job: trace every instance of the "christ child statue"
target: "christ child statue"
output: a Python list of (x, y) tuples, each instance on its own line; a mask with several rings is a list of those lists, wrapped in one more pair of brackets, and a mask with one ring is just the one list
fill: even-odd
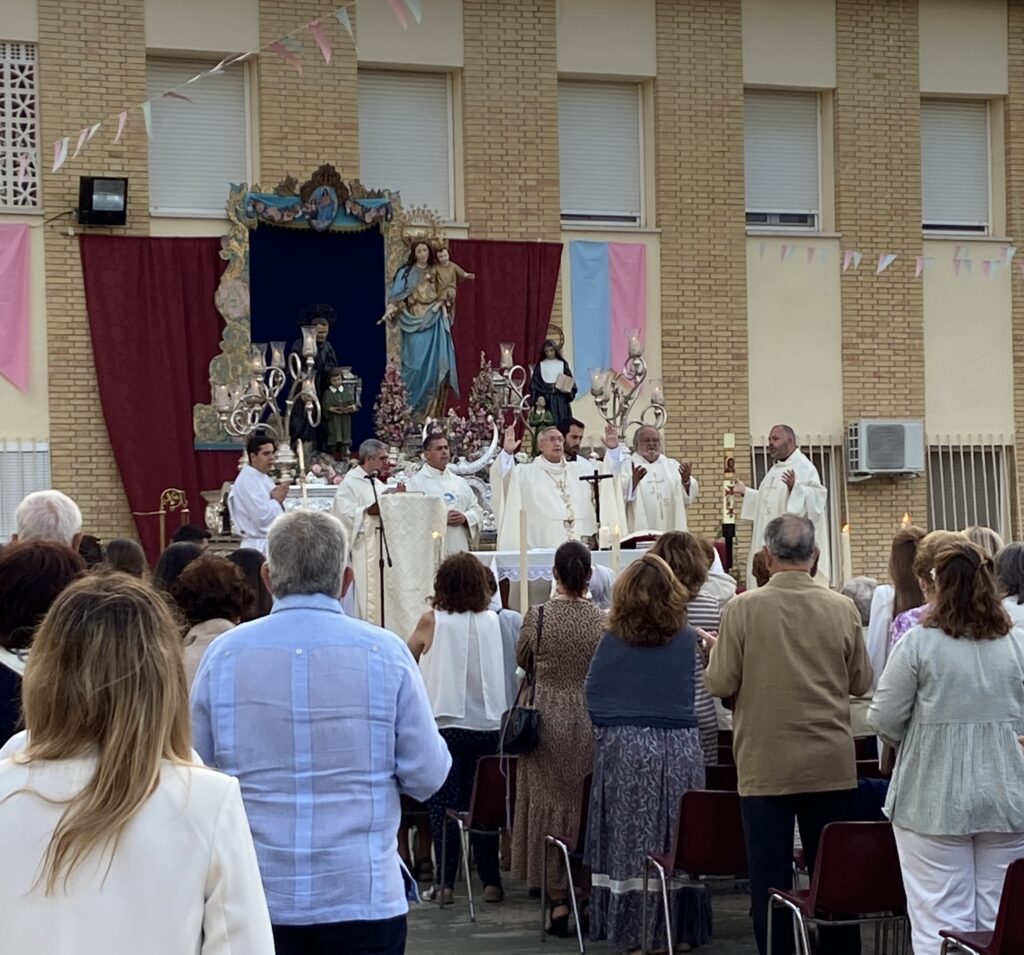
[(437, 248), (436, 257), (437, 263), (435, 267), (438, 299), (446, 310), (450, 321), (454, 322), (454, 308), (457, 295), (457, 283), (467, 279), (474, 279), (475, 275), (464, 270), (461, 266), (451, 261), (450, 252), (446, 244)]

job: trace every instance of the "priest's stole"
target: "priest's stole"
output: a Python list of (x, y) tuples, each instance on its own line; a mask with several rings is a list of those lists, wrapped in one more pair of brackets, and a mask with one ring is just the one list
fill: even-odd
[(646, 328), (646, 247), (642, 243), (573, 241), (570, 246), (571, 310), (573, 345), (573, 368), (580, 395), (590, 390), (589, 370), (595, 368), (620, 370), (628, 355), (627, 329), (637, 329), (642, 342)]

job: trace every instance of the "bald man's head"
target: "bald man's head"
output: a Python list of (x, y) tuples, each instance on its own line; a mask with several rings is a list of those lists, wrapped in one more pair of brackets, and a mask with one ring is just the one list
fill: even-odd
[(783, 461), (789, 458), (796, 449), (796, 436), (794, 431), (789, 425), (780, 424), (772, 427), (768, 437), (768, 448), (770, 456), (776, 461)]
[(649, 463), (655, 463), (662, 453), (661, 434), (657, 428), (649, 425), (643, 425), (637, 431), (634, 438), (634, 450)]

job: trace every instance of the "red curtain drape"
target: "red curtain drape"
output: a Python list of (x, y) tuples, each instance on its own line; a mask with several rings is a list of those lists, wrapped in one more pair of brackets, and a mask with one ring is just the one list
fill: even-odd
[(452, 331), (456, 352), (461, 394), (460, 402), (451, 396), (451, 405), (464, 411), (473, 379), (479, 371), (481, 351), (497, 367), (500, 341), (515, 342), (515, 361), (525, 367), (536, 362), (549, 325), (558, 279), (562, 249), (561, 243), (487, 240), (451, 240), (450, 245), (452, 261), (476, 275), (475, 280), (459, 283), (455, 321)]
[[(226, 263), (219, 258), (219, 238), (165, 238), (86, 235), (81, 238), (80, 248), (89, 321), (102, 408), (115, 457), (132, 512), (156, 511), (164, 488), (183, 488), (191, 508), (190, 521), (204, 526), (205, 502), (199, 492), (216, 488), (235, 475), (238, 451), (196, 452), (193, 446), (192, 407), (210, 400), (208, 377), (209, 362), (218, 352), (223, 321), (214, 305), (214, 295)], [(151, 563), (159, 554), (159, 524), (156, 516), (135, 518), (139, 537)], [(167, 518), (169, 540), (181, 519), (174, 514)]]

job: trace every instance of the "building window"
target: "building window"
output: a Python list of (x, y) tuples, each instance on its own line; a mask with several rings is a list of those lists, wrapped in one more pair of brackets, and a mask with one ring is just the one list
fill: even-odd
[(989, 175), (989, 122), (987, 102), (962, 100), (956, 101), (922, 100), (921, 105), (922, 194), (923, 229), (929, 231), (988, 233), (990, 220)]
[[(250, 178), (249, 116), (245, 64), (238, 64), (184, 87), (189, 78), (215, 65), (193, 61), (150, 58), (147, 62), (147, 93), (152, 105), (153, 138), (149, 144), (149, 187), (151, 213), (156, 214), (223, 216), (231, 185), (248, 182)], [(192, 103), (162, 95), (173, 88), (189, 98)]]
[(559, 81), (559, 116), (561, 216), (563, 222), (587, 222), (641, 225), (643, 207), (641, 93), (640, 84), (569, 81)]
[(39, 182), (37, 83), (36, 46), (30, 43), (0, 42), (0, 208), (21, 209), (40, 207)]
[(25, 496), (35, 491), (49, 489), (51, 484), (49, 443), (25, 440), (0, 441), (0, 543), (9, 542), (16, 529), (14, 519), (16, 509)]
[(1009, 491), (1011, 484), (1007, 470), (1011, 455), (1003, 444), (960, 444), (933, 437), (929, 442), (928, 471), (929, 511), (928, 528), (958, 531), (973, 525), (988, 526), (1008, 539), (1011, 535), (1009, 517), (1010, 512)]
[(744, 100), (746, 224), (750, 226), (813, 230), (818, 228), (820, 209), (819, 171), (820, 167), (819, 98), (817, 93), (788, 91), (746, 90)]
[(404, 208), (425, 207), (438, 213), (442, 219), (452, 220), (454, 212), (454, 192), (451, 84), (449, 75), (438, 73), (390, 72), (361, 70), (359, 76), (360, 179), (366, 186), (400, 192)]

